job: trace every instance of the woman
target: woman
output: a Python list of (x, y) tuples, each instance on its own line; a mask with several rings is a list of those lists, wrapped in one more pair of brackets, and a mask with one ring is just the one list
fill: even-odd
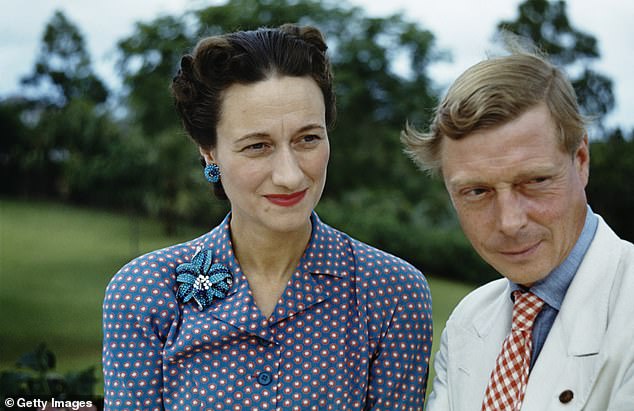
[(108, 286), (104, 304), (104, 352), (105, 398), (108, 409), (216, 409), (316, 409), (321, 410), (422, 409), (431, 347), (431, 303), (427, 282), (420, 272), (402, 260), (357, 241), (321, 222), (313, 211), (323, 191), (330, 148), (327, 130), (336, 117), (331, 73), (323, 37), (316, 28), (285, 25), (275, 29), (262, 29), (206, 38), (200, 41), (191, 55), (184, 56), (171, 88), (185, 128), (197, 145), (206, 165), (204, 174), (220, 195), (228, 198), (232, 210), (220, 225), (197, 239), (139, 257), (121, 269)]

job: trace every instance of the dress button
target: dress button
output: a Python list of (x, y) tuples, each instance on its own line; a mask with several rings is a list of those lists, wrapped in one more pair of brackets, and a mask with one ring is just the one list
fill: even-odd
[(570, 402), (573, 399), (574, 395), (572, 391), (570, 390), (564, 390), (559, 396), (559, 398), (560, 402), (565, 404)]
[(270, 373), (267, 372), (263, 372), (258, 375), (257, 380), (260, 384), (264, 386), (268, 385), (272, 382), (272, 378)]

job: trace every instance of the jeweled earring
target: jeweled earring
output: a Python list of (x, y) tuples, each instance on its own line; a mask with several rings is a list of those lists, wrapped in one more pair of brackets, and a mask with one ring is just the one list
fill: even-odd
[(209, 164), (207, 164), (204, 169), (204, 174), (206, 179), (211, 183), (216, 183), (219, 181), (220, 177), (220, 169), (218, 165), (213, 163)]

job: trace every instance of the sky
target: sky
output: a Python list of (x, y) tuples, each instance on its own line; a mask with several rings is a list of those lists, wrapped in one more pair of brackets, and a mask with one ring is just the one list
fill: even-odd
[[(3, 12), (0, 17), (0, 99), (19, 90), (19, 80), (31, 72), (40, 45), (43, 29), (56, 10), (61, 10), (82, 32), (92, 58), (95, 70), (113, 89), (119, 86), (115, 72), (116, 42), (132, 33), (135, 22), (152, 20), (162, 14), (178, 15), (189, 9), (221, 3), (222, 1), (180, 0), (117, 0), (99, 1), (73, 0), (0, 0)], [(432, 80), (443, 90), (465, 69), (486, 57), (488, 52), (495, 49), (491, 40), (498, 22), (515, 18), (520, 0), (438, 0), (434, 1), (416, 0), (348, 0), (350, 4), (364, 8), (370, 16), (383, 17), (396, 12), (403, 12), (407, 19), (415, 22), (435, 35), (438, 48), (452, 53), (451, 61), (433, 64), (429, 70)], [(568, 15), (573, 27), (597, 37), (601, 57), (592, 67), (613, 80), (617, 106), (607, 118), (607, 125), (634, 129), (634, 84), (634, 77), (631, 73), (634, 66), (634, 2), (618, 0), (568, 0)]]

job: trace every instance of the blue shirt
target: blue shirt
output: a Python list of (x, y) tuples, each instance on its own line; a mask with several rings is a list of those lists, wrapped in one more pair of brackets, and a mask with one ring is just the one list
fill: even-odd
[[(417, 269), (400, 259), (355, 240), (323, 223), (313, 213), (311, 238), (299, 264), (270, 317), (266, 319), (255, 304), (247, 279), (233, 253), (229, 224), (230, 216), (209, 233), (189, 242), (149, 253), (130, 262), (117, 273), (108, 285), (104, 302), (103, 325), (104, 337), (103, 358), (105, 403), (108, 410), (208, 410), (258, 409), (367, 410), (373, 409), (419, 410), (423, 407), (432, 339), (431, 297), (425, 278)], [(185, 304), (177, 298), (176, 266), (190, 261), (199, 247), (213, 252), (213, 262), (225, 265), (233, 275), (233, 282), (226, 298), (215, 300), (202, 311), (192, 299)]]
[[(588, 205), (584, 226), (578, 239), (567, 258), (547, 276), (534, 284), (529, 290), (543, 300), (545, 304), (535, 320), (532, 333), (533, 343), (531, 362), (531, 368), (539, 355), (560, 308), (569, 286), (573, 279), (594, 237), (598, 224), (598, 218)], [(522, 286), (511, 282), (511, 293), (516, 290), (527, 290)]]

